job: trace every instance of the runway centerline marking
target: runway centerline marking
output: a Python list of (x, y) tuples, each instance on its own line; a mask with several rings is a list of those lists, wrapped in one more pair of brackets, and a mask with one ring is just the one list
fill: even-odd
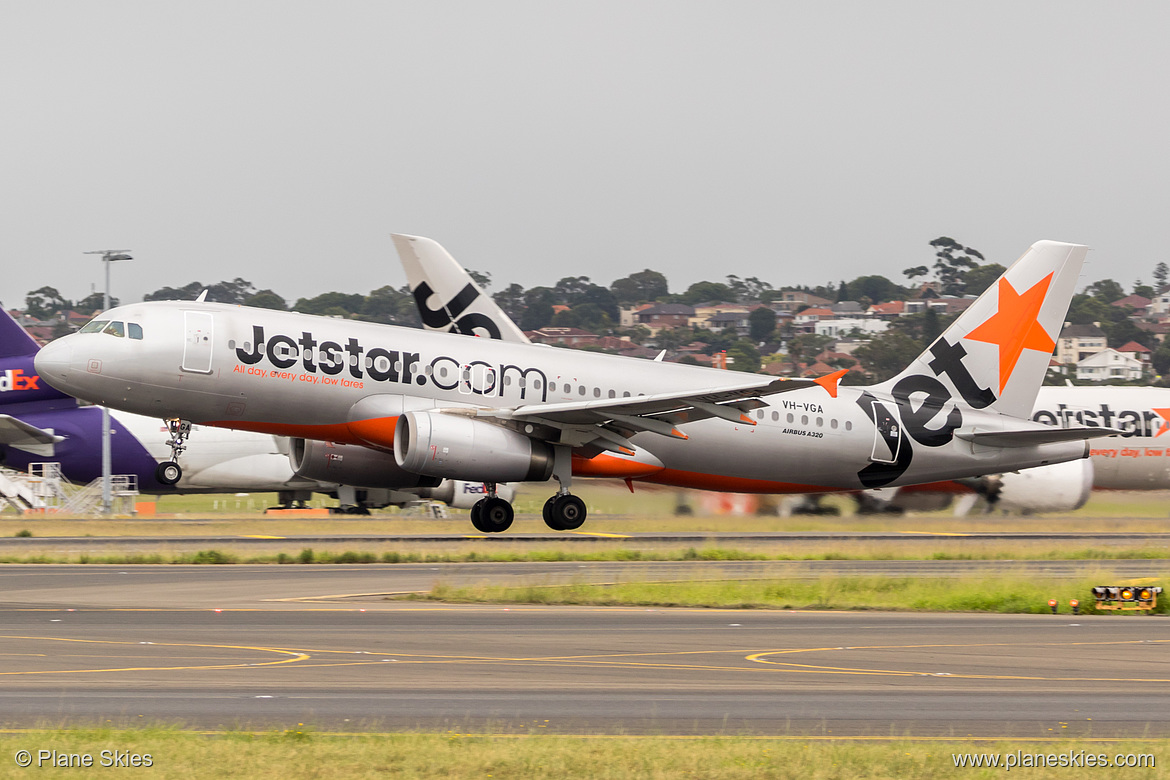
[[(148, 645), (155, 647), (178, 647), (220, 649), (247, 650), (292, 656), (275, 661), (249, 662), (210, 665), (104, 668), (100, 669), (0, 671), (0, 676), (16, 676), (58, 674), (83, 674), (140, 671), (170, 671), (245, 668), (252, 668), (301, 662), (310, 659), (311, 655), (297, 651), (267, 647), (186, 643), (152, 642)], [(0, 635), (0, 639), (7, 639), (94, 644), (121, 645), (137, 646), (144, 643), (132, 641), (76, 639), (71, 638)]]
[(831, 674), (910, 677), (935, 677), (951, 679), (1016, 680), (1062, 682), (1129, 682), (1170, 683), (1170, 679), (1156, 678), (1071, 677), (1028, 675), (999, 675), (953, 672), (877, 669), (806, 664), (768, 660), (767, 656), (815, 652), (845, 652), (875, 650), (905, 650), (951, 648), (982, 648), (991, 647), (1014, 648), (1098, 646), (1166, 644), (1169, 640), (1125, 640), (1119, 641), (1084, 642), (1058, 642), (991, 643), (899, 645), (831, 647), (786, 649), (762, 652), (749, 655), (745, 659), (751, 662), (782, 667), (793, 672)]

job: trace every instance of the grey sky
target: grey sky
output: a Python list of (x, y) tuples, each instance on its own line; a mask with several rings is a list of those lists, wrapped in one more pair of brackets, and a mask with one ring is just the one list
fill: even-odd
[(161, 286), (243, 277), (292, 299), (330, 290), (360, 292), (403, 281), (387, 233), (395, 231), (431, 236), (469, 267), (493, 273), (494, 289), (514, 280), (527, 287), (582, 273), (603, 284), (648, 266), (666, 273), (674, 290), (731, 273), (782, 283), (821, 283), (878, 272), (900, 281), (902, 268), (932, 261), (928, 240), (945, 233), (1006, 265), (1038, 238), (1077, 241), (1093, 245), (1086, 280), (1112, 276), (1128, 286), (1170, 255), (1161, 242), (1167, 207), (1167, 141), (1170, 7), (1163, 3), (508, 2), (9, 2), (0, 6), (1, 183), (0, 301), (11, 308), (44, 283), (78, 299), (101, 282), (100, 264), (83, 250), (127, 247), (137, 260), (114, 268), (114, 293), (129, 301)]

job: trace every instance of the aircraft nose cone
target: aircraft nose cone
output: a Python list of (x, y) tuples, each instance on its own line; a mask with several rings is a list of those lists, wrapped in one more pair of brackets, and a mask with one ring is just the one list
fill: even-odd
[(58, 390), (67, 391), (67, 378), (72, 368), (73, 348), (67, 337), (49, 343), (38, 351), (34, 359), (34, 367), (37, 372), (45, 381)]

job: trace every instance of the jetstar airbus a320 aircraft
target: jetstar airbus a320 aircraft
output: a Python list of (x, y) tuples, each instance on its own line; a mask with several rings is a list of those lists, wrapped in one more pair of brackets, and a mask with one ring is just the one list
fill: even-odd
[(299, 437), (307, 452), (335, 442), (325, 454), (359, 483), (409, 487), (444, 478), (483, 481), (490, 494), (472, 509), (472, 521), (481, 532), (503, 531), (512, 524), (512, 506), (495, 494), (494, 483), (556, 479), (560, 488), (544, 505), (545, 522), (558, 531), (579, 527), (587, 514), (583, 501), (569, 492), (572, 476), (609, 477), (736, 492), (795, 493), (865, 489), (985, 475), (1086, 457), (1089, 438), (1117, 433), (1115, 428), (1079, 426), (1056, 429), (1027, 420), (1086, 254), (1084, 246), (1039, 241), (900, 375), (873, 387), (837, 387), (841, 372), (814, 380), (776, 380), (768, 377), (312, 316), (201, 302), (155, 302), (126, 305), (102, 314), (142, 338), (102, 338), (87, 329), (51, 343), (37, 355), (36, 369), (52, 385), (81, 398), (154, 417)]

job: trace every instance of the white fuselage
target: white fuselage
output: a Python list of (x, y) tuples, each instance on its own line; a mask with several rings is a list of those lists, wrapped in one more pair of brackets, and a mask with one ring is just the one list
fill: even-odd
[[(367, 323), (209, 303), (154, 302), (126, 305), (101, 316), (141, 326), (141, 339), (119, 338), (98, 332), (70, 335), (42, 349), (36, 366), (52, 385), (85, 399), (156, 418), (180, 417), (200, 424), (391, 449), (394, 422), (403, 411), (430, 409), (497, 409), (689, 391), (700, 393), (733, 386), (746, 375), (690, 366), (435, 333)], [(756, 426), (712, 418), (685, 424), (686, 440), (642, 432), (633, 437), (639, 456), (656, 465), (635, 477), (659, 483), (742, 492), (813, 492), (911, 484), (987, 474), (1076, 459), (1085, 453), (1084, 441), (1008, 447), (980, 446), (950, 433), (1001, 431), (1022, 423), (1012, 417), (959, 405), (957, 391), (937, 406), (892, 397), (878, 388), (839, 387), (835, 398), (823, 387), (814, 386), (763, 397), (766, 405), (750, 413)], [(574, 473), (586, 476), (619, 476), (611, 470), (597, 471), (592, 460), (574, 459)]]

